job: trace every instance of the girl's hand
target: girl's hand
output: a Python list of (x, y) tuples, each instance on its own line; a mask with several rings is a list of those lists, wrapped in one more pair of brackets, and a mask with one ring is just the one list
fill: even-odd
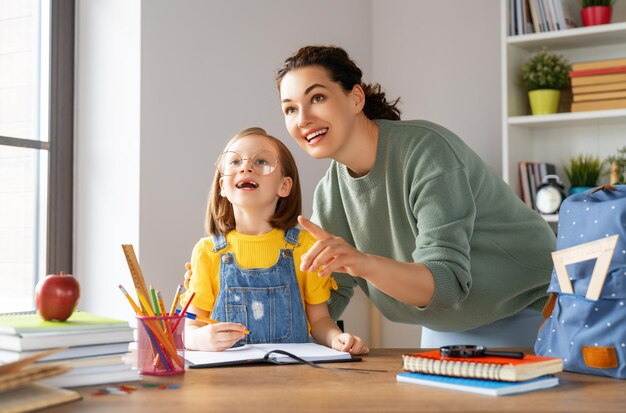
[(189, 285), (192, 275), (191, 265), (190, 262), (186, 262), (185, 265), (186, 271), (184, 275), (184, 285), (185, 289), (188, 289)]
[(360, 337), (354, 336), (348, 333), (341, 333), (334, 337), (331, 345), (333, 349), (340, 351), (348, 352), (353, 355), (365, 354), (369, 353), (369, 349), (364, 342)]
[(306, 253), (302, 255), (301, 268), (302, 271), (317, 271), (320, 276), (328, 276), (335, 272), (341, 272), (349, 274), (353, 276), (362, 276), (367, 265), (366, 263), (368, 255), (361, 252), (356, 249), (342, 238), (333, 235), (325, 231), (320, 227), (303, 216), (299, 216), (298, 221), (303, 228), (310, 232), (317, 241)]
[(194, 346), (190, 349), (206, 351), (222, 351), (231, 347), (237, 342), (245, 337), (244, 331), (245, 327), (239, 323), (219, 322), (221, 323), (209, 324), (198, 328), (192, 331)]

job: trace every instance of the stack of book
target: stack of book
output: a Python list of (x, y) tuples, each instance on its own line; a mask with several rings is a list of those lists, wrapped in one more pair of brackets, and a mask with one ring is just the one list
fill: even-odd
[(58, 364), (43, 363), (35, 366), (36, 361), (60, 350), (58, 348), (37, 353), (29, 357), (13, 362), (0, 365), (0, 412), (23, 412), (36, 410), (80, 399), (80, 394), (74, 391), (36, 383), (38, 380), (63, 374), (68, 371), (69, 367)]
[(614, 59), (574, 63), (570, 72), (570, 76), (572, 88), (572, 100), (571, 111), (575, 112), (626, 108), (626, 57)]
[(0, 315), (0, 363), (8, 363), (27, 358), (42, 350), (60, 347), (66, 348), (38, 360), (36, 364), (51, 363), (59, 363), (70, 368), (69, 372), (44, 380), (39, 383), (60, 387), (70, 387), (139, 380), (139, 373), (127, 360), (128, 347), (130, 342), (134, 341), (134, 332), (127, 322), (76, 310), (66, 322), (43, 321), (37, 312), (30, 312)]
[(439, 350), (403, 355), (403, 372), (397, 374), (397, 381), (402, 382), (495, 396), (525, 392), (553, 387), (558, 385), (558, 379), (554, 374), (563, 371), (563, 363), (561, 359), (527, 354), (521, 359), (491, 356), (471, 358), (451, 357), (441, 357)]

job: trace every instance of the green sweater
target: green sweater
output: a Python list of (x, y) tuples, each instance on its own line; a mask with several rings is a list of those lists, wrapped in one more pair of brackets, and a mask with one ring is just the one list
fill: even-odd
[(338, 318), (352, 297), (354, 287), (359, 285), (384, 316), (392, 321), (419, 324), (438, 331), (462, 331), (478, 327), (512, 315), (527, 307), (539, 310), (545, 305), (552, 266), (551, 253), (555, 248), (555, 236), (547, 223), (535, 212), (525, 206), (506, 184), (457, 136), (439, 125), (424, 121), (397, 121), (377, 120), (379, 134), (375, 166), (365, 177), (353, 178), (345, 166), (333, 161), (315, 191), (313, 219), (326, 230), (343, 238), (362, 252), (386, 257), (402, 262), (419, 262), (428, 267), (434, 276), (435, 290), (431, 301), (425, 308), (407, 305), (378, 290), (364, 279), (343, 274), (334, 274), (340, 288), (332, 294), (329, 303), (332, 316)]

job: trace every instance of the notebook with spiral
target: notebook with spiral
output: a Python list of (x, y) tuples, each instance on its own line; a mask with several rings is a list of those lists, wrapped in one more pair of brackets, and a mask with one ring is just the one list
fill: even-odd
[(558, 358), (525, 354), (522, 359), (492, 356), (473, 358), (450, 357), (442, 358), (438, 350), (424, 352), (403, 354), (403, 367), (405, 371), (447, 376), (473, 378), (504, 381), (523, 381), (549, 374), (559, 373), (563, 370), (563, 360)]

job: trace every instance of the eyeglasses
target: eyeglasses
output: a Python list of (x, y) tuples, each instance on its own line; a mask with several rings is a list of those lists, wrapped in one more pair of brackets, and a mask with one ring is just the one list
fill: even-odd
[(278, 164), (277, 156), (271, 152), (266, 150), (262, 150), (249, 157), (244, 158), (236, 152), (232, 151), (226, 151), (219, 156), (215, 164), (216, 167), (221, 174), (225, 176), (236, 175), (241, 169), (245, 161), (249, 161), (252, 168), (258, 175), (268, 175), (272, 173)]

